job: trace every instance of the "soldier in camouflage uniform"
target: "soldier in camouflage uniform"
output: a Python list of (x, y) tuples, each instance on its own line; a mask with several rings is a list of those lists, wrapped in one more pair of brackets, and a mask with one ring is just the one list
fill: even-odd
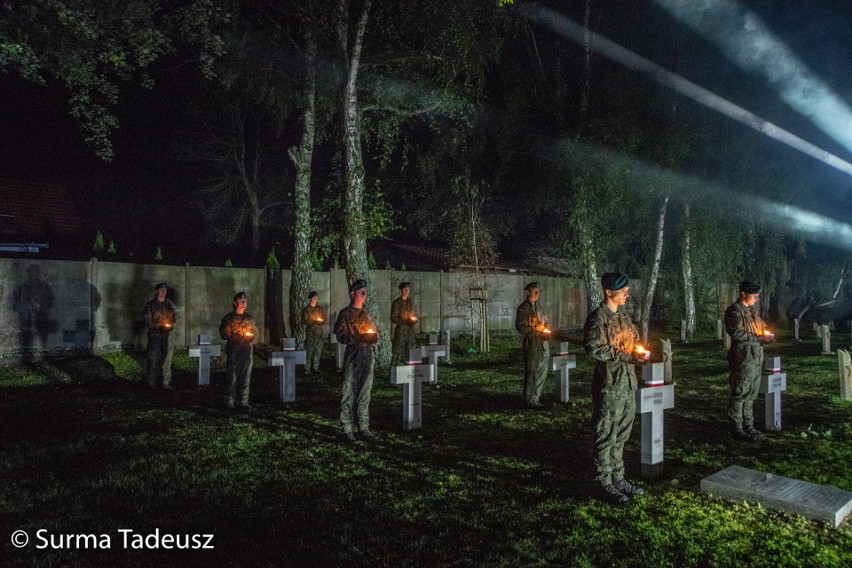
[(596, 480), (600, 485), (603, 498), (609, 502), (622, 503), (627, 502), (629, 496), (644, 494), (644, 490), (629, 483), (624, 477), (623, 449), (631, 431), (636, 409), (635, 392), (638, 387), (635, 365), (646, 362), (634, 352), (639, 340), (638, 330), (627, 313), (618, 309), (625, 304), (629, 296), (628, 276), (618, 273), (607, 273), (601, 278), (606, 300), (589, 315), (584, 326), (584, 349), (595, 361), (592, 384), (593, 409), (592, 422), (595, 433), (595, 456)]
[(174, 346), (170, 338), (177, 320), (176, 308), (173, 302), (167, 299), (167, 285), (164, 281), (154, 287), (155, 297), (147, 302), (143, 310), (143, 316), (147, 331), (148, 368), (147, 383), (150, 388), (155, 388), (158, 380), (162, 379), (162, 388), (171, 390), (171, 362), (174, 350)]
[(413, 301), (410, 297), (411, 282), (402, 282), (398, 285), (402, 295), (392, 302), (390, 320), (395, 326), (392, 342), (392, 365), (402, 365), (408, 361), (409, 350), (416, 347), (415, 336), (415, 327), (418, 318)]
[(753, 306), (759, 299), (760, 285), (744, 281), (739, 284), (739, 299), (726, 310), (724, 318), (726, 330), (731, 338), (731, 345), (728, 352), (730, 395), (727, 413), (731, 423), (733, 436), (737, 439), (750, 439), (760, 435), (754, 426), (753, 403), (758, 394), (763, 355), (763, 344), (771, 342), (775, 340), (764, 335), (765, 327), (763, 321), (754, 311)]
[(220, 337), (227, 342), (225, 349), (226, 357), (226, 392), (224, 400), (225, 407), (230, 410), (234, 409), (235, 398), (239, 397), (239, 405), (242, 409), (251, 410), (249, 403), (249, 390), (251, 377), (253, 348), (252, 344), (258, 336), (258, 330), (254, 320), (250, 314), (246, 312), (247, 304), (247, 297), (245, 292), (239, 292), (234, 297), (233, 303), (234, 309), (223, 318), (219, 329)]
[(549, 371), (549, 342), (550, 334), (544, 331), (548, 329), (546, 317), (540, 312), (538, 301), (540, 293), (538, 282), (531, 282), (525, 286), (526, 300), (518, 306), (516, 316), (516, 329), (522, 336), (522, 344), (524, 363), (524, 372), (522, 397), (529, 408), (543, 408), (540, 399), (541, 393)]
[(325, 318), (325, 314), (323, 308), (317, 305), (318, 297), (316, 291), (311, 291), (308, 296), (309, 301), (309, 305), (304, 308), (302, 315), (302, 321), (306, 329), (306, 361), (305, 370), (308, 375), (313, 371), (318, 371), (323, 347), (323, 325)]
[(349, 288), (351, 303), (339, 312), (334, 331), (338, 342), (345, 345), (343, 368), (343, 378), (340, 422), (344, 441), (355, 442), (356, 415), (361, 438), (372, 442), (376, 436), (369, 430), (369, 408), (373, 378), (373, 358), (372, 347), (376, 342), (378, 337), (376, 324), (372, 317), (362, 308), (367, 296), (366, 281), (359, 279), (352, 283)]

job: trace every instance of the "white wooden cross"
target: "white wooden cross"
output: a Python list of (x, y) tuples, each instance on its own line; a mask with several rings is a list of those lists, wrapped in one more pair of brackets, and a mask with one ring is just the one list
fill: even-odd
[[(663, 471), (664, 449), (664, 415), (663, 411), (674, 407), (674, 384), (641, 388), (636, 390), (636, 411), (641, 417), (641, 446), (640, 459), (642, 477), (658, 477)], [(662, 365), (660, 362), (655, 365)]]
[(192, 358), (199, 358), (198, 375), (198, 386), (210, 386), (210, 372), (211, 366), (210, 357), (217, 357), (221, 356), (221, 345), (217, 344), (211, 344), (211, 340), (210, 336), (202, 335), (198, 335), (198, 343), (193, 345), (188, 346), (188, 356)]
[(433, 376), (430, 382), (433, 384), (437, 384), (438, 378), (438, 358), (444, 358), (446, 362), (446, 354), (448, 351), (446, 346), (437, 344), (439, 334), (429, 334), (429, 345), (421, 346), (423, 357), (427, 358), (430, 365), (434, 366)]
[(296, 395), (296, 365), (306, 365), (306, 352), (303, 350), (296, 350), (296, 340), (293, 338), (285, 338), (283, 341), (283, 350), (279, 352), (274, 352), (270, 354), (268, 366), (280, 366), (280, 394), (282, 402), (291, 402), (295, 401)]
[(569, 370), (576, 368), (576, 355), (568, 355), (569, 342), (560, 342), (559, 352), (555, 354), (551, 358), (551, 370), (556, 371), (557, 373), (556, 389), (557, 399), (561, 402), (568, 402), (570, 398), (569, 379)]
[(336, 350), (336, 365), (338, 370), (342, 370), (345, 351), (346, 345), (338, 342), (335, 334), (330, 332), (330, 342), (335, 346)]
[(781, 373), (781, 364), (780, 357), (765, 357), (765, 370), (761, 377), (759, 393), (765, 394), (765, 426), (767, 431), (780, 431), (782, 423), (781, 418), (781, 392), (787, 389), (786, 373)]
[(407, 431), (422, 427), (422, 384), (430, 382), (433, 371), (433, 365), (422, 363), (422, 349), (412, 349), (409, 356), (409, 364), (392, 367), (390, 383), (394, 385), (403, 385), (403, 429)]

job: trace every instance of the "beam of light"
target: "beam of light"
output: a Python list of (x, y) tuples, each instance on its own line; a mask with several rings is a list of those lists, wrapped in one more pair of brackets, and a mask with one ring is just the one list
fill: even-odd
[(697, 208), (727, 217), (735, 216), (748, 225), (761, 225), (776, 231), (852, 252), (852, 225), (785, 203), (777, 203), (765, 198), (726, 187), (720, 184), (694, 177), (676, 173), (616, 152), (612, 150), (570, 139), (566, 139), (555, 144), (539, 143), (539, 147), (545, 148), (542, 157), (560, 163), (574, 166), (581, 163), (600, 171), (615, 166), (628, 174), (628, 183), (640, 191), (644, 188), (653, 188), (658, 193), (667, 192), (672, 198), (685, 199)]
[(590, 43), (593, 48), (610, 59), (647, 76), (665, 86), (672, 88), (697, 102), (717, 111), (812, 157), (852, 176), (852, 164), (808, 142), (725, 99), (671, 72), (643, 57), (590, 30), (584, 30), (581, 25), (563, 16), (537, 4), (524, 4), (518, 7), (528, 20), (547, 26), (553, 31), (582, 45), (584, 33), (588, 34)]
[(825, 83), (807, 68), (783, 42), (776, 38), (756, 14), (742, 7), (732, 0), (654, 0), (657, 4), (664, 8), (676, 18), (713, 43), (734, 63), (746, 71), (762, 73), (778, 91), (780, 96), (788, 105), (807, 118), (816, 126), (852, 153), (852, 109)]

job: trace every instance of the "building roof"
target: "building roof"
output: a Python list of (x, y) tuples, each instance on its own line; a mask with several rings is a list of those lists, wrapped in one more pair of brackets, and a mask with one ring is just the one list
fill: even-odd
[(74, 202), (69, 191), (63, 185), (43, 183), (26, 182), (0, 178), (0, 240), (7, 242), (11, 241), (20, 242), (29, 240), (46, 241), (53, 237), (74, 235), (80, 230), (81, 226)]

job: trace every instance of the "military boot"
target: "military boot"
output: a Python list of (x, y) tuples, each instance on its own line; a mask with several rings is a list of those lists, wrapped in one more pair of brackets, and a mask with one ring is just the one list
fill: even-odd
[(617, 489), (612, 483), (601, 487), (601, 496), (603, 500), (611, 503), (620, 504), (627, 503), (630, 499)]
[(646, 492), (640, 487), (631, 485), (626, 479), (621, 479), (613, 483), (613, 485), (618, 491), (627, 496), (643, 495)]
[(761, 436), (761, 434), (754, 426), (750, 425), (744, 427), (743, 430), (746, 435), (752, 437), (752, 438), (756, 438)]

